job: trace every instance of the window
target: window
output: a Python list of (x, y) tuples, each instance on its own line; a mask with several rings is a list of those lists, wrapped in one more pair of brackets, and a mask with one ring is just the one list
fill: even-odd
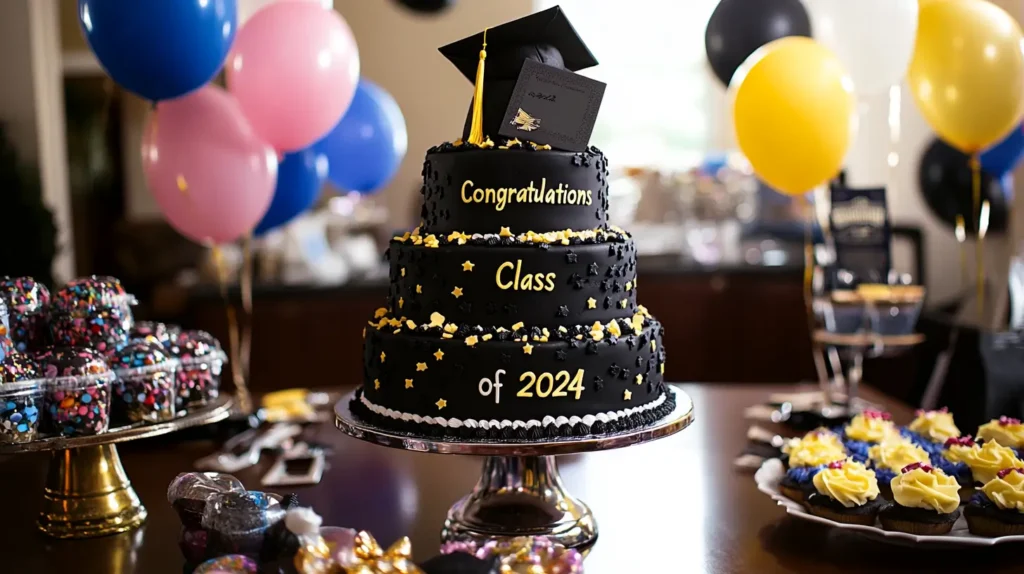
[(678, 169), (696, 165), (713, 145), (718, 94), (707, 66), (703, 33), (717, 0), (537, 0), (538, 11), (560, 4), (601, 65), (580, 73), (609, 84), (591, 142), (607, 153), (617, 166), (637, 166)]

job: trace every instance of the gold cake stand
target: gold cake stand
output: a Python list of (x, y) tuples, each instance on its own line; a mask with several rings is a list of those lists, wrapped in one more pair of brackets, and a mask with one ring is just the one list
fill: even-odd
[(543, 536), (567, 547), (586, 551), (596, 542), (598, 531), (594, 515), (587, 505), (567, 492), (560, 478), (555, 460), (556, 456), (621, 448), (670, 436), (688, 427), (694, 420), (692, 400), (682, 391), (670, 386), (668, 392), (675, 394), (676, 407), (671, 413), (650, 425), (615, 434), (560, 438), (537, 442), (518, 442), (454, 441), (413, 436), (377, 428), (358, 419), (348, 407), (355, 393), (346, 394), (335, 406), (336, 427), (352, 437), (384, 446), (415, 452), (485, 456), (481, 477), (473, 491), (450, 508), (441, 534), (442, 542), (465, 541), (483, 543), (490, 540), (520, 536)]
[(119, 458), (116, 443), (158, 436), (184, 429), (218, 422), (229, 417), (232, 404), (230, 397), (222, 396), (213, 402), (169, 422), (115, 428), (97, 435), (77, 437), (54, 437), (23, 444), (0, 445), (0, 454), (13, 454), (49, 452), (51, 457), (43, 494), (43, 506), (36, 524), (42, 532), (52, 537), (64, 539), (88, 538), (126, 532), (138, 527), (146, 520), (147, 512), (130, 483)]

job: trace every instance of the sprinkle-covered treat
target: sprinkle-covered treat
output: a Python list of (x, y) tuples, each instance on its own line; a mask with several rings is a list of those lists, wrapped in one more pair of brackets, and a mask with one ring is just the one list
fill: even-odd
[(129, 334), (129, 341), (145, 340), (151, 337), (163, 345), (169, 347), (172, 341), (177, 338), (181, 331), (180, 327), (159, 322), (149, 321), (138, 321), (134, 326)]
[(883, 529), (921, 535), (937, 535), (949, 533), (960, 514), (960, 487), (955, 478), (949, 476), (928, 464), (914, 463), (903, 468), (900, 474), (892, 479), (890, 485), (895, 500), (880, 511), (879, 518)]
[(122, 322), (122, 328), (126, 335), (133, 326), (134, 321), (130, 307), (135, 303), (135, 298), (126, 292), (118, 279), (107, 276), (91, 276), (73, 280), (60, 290), (53, 294), (51, 304), (53, 311), (69, 313), (78, 310), (89, 310), (101, 308), (116, 308), (119, 312), (118, 316)]
[(858, 462), (849, 459), (830, 463), (813, 477), (813, 483), (816, 491), (807, 498), (807, 507), (811, 513), (837, 522), (852, 524), (873, 525), (877, 514), (883, 504), (874, 472)]
[(109, 410), (110, 382), (114, 377), (101, 354), (89, 348), (50, 348), (34, 357), (40, 364), (46, 381), (44, 385), (44, 407), (43, 432), (68, 436), (80, 436), (96, 434), (106, 431), (109, 425)]
[(990, 537), (1017, 535), (1024, 535), (1024, 468), (1013, 468), (1000, 471), (995, 478), (984, 485), (979, 492), (974, 495), (964, 510), (970, 532), (976, 535)]
[(27, 355), (15, 352), (7, 356), (0, 364), (0, 444), (24, 443), (34, 440), (38, 436), (39, 418), (39, 409), (42, 402), (42, 389), (38, 365)]
[(70, 347), (87, 347), (95, 349), (106, 355), (111, 355), (128, 341), (128, 332), (124, 327), (125, 322), (120, 307), (98, 307), (90, 309), (79, 309), (68, 312), (62, 311), (53, 311), (50, 316), (50, 333), (55, 345)]
[(116, 423), (159, 422), (173, 419), (175, 415), (175, 374), (179, 364), (162, 345), (154, 341), (141, 341), (134, 343), (130, 343), (119, 350), (112, 360), (112, 366), (117, 377), (112, 386), (114, 398), (111, 415)]
[(221, 373), (226, 357), (217, 339), (205, 331), (187, 330), (179, 333), (168, 348), (172, 355), (180, 360), (180, 366), (177, 375), (177, 406), (179, 410), (199, 407), (218, 397)]
[(46, 311), (50, 298), (47, 288), (30, 277), (3, 277), (0, 281), (0, 298), (6, 302), (9, 315), (10, 336), (16, 349), (21, 352), (25, 352), (35, 347), (41, 347), (48, 336), (46, 328)]

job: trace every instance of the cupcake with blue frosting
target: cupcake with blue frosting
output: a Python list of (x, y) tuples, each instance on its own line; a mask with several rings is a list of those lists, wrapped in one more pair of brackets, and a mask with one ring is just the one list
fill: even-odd
[(979, 427), (976, 435), (978, 440), (987, 442), (994, 441), (1005, 447), (1008, 447), (1014, 450), (1019, 458), (1024, 450), (1024, 425), (1019, 419), (1002, 416)]
[(869, 447), (869, 466), (875, 473), (878, 480), (883, 497), (891, 500), (890, 482), (900, 473), (903, 468), (915, 463), (930, 464), (930, 455), (921, 447), (899, 436), (888, 438), (879, 444)]
[(902, 469), (900, 473), (889, 482), (894, 501), (881, 510), (878, 516), (882, 526), (885, 530), (904, 532), (919, 535), (939, 535), (949, 533), (960, 514), (959, 484), (954, 478), (927, 464), (914, 463)]
[(807, 508), (812, 514), (837, 522), (850, 524), (873, 525), (877, 515), (884, 504), (880, 494), (875, 473), (860, 463), (849, 459), (830, 463), (813, 477), (814, 492), (807, 498)]
[(779, 489), (787, 497), (802, 503), (814, 490), (812, 481), (815, 475), (829, 464), (846, 458), (845, 451), (837, 436), (826, 430), (822, 432), (812, 432), (802, 438), (792, 440), (782, 447), (787, 459), (787, 474), (780, 480)]
[(901, 430), (901, 434), (922, 448), (930, 454), (940, 454), (945, 448), (946, 441), (952, 438), (957, 438), (961, 436), (961, 432), (956, 426), (952, 415), (946, 407), (936, 410), (918, 410), (915, 419), (905, 428)]
[(876, 410), (866, 410), (851, 419), (850, 423), (843, 427), (842, 438), (845, 447), (850, 457), (859, 462), (867, 462), (869, 458), (869, 450), (871, 446), (879, 444), (887, 439), (899, 437), (899, 431), (892, 421), (889, 413)]
[(995, 478), (987, 483), (974, 495), (964, 511), (970, 533), (978, 536), (995, 537), (1013, 535), (1024, 535), (1024, 468), (1013, 468), (1000, 471)]

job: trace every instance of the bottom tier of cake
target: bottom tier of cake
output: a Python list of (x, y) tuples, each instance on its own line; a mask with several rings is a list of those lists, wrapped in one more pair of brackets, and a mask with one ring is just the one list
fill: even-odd
[(635, 320), (593, 331), (518, 336), (506, 333), (462, 333), (445, 339), (433, 333), (372, 328), (367, 332), (364, 353), (364, 384), (352, 404), (354, 414), (376, 426), (424, 436), (504, 440), (532, 440), (623, 431), (653, 422), (671, 412), (675, 405), (663, 382), (664, 360), (660, 324), (653, 319)]

